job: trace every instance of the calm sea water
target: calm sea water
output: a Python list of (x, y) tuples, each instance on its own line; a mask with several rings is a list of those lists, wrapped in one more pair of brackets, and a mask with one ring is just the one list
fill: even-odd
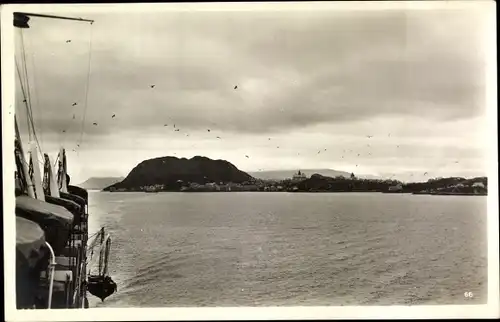
[[(435, 196), (369, 193), (269, 193), (247, 192), (221, 193), (110, 193), (90, 192), (90, 230), (94, 231), (103, 225), (112, 234), (113, 240), (110, 267), (111, 275), (118, 285), (118, 292), (102, 302), (92, 297), (90, 306), (119, 307), (230, 306), (363, 305), (478, 304), (487, 303), (487, 264), (486, 197)], [(463, 292), (473, 292), (473, 298), (466, 298)]]

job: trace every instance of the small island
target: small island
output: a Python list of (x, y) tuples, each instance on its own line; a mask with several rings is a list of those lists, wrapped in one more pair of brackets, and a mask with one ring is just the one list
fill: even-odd
[(103, 189), (103, 191), (118, 192), (140, 191), (145, 192), (173, 191), (180, 192), (224, 192), (247, 191), (276, 192), (364, 192), (403, 193), (437, 195), (487, 195), (487, 177), (480, 177), (468, 179), (460, 177), (434, 178), (424, 182), (415, 182), (405, 183), (397, 180), (357, 178), (354, 174), (330, 177), (319, 174), (313, 174), (309, 177), (299, 170), (291, 178), (280, 180), (258, 179), (239, 169), (231, 163), (225, 160), (213, 160), (207, 157), (197, 156), (190, 159), (167, 156), (146, 160), (140, 163), (122, 180)]

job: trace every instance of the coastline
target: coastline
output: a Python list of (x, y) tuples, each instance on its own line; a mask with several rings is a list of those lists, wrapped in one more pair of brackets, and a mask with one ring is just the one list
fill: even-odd
[(175, 193), (239, 193), (244, 192), (267, 193), (298, 193), (302, 194), (323, 193), (371, 193), (394, 194), (417, 195), (424, 195), (447, 196), (488, 196), (487, 193), (445, 192), (400, 192), (378, 191), (294, 191), (290, 190), (276, 191), (252, 190), (234, 190), (230, 191), (204, 190), (164, 190), (152, 192), (150, 191), (133, 190), (117, 191), (93, 190), (93, 192), (103, 192), (114, 193), (121, 192), (128, 193), (132, 192), (141, 193), (160, 193), (164, 192)]

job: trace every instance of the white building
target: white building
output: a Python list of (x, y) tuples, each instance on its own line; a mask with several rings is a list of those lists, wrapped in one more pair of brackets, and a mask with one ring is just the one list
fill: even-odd
[(307, 176), (299, 170), (296, 174), (293, 175), (292, 180), (292, 181), (296, 182), (297, 181), (301, 181), (307, 179)]
[(485, 185), (481, 182), (476, 182), (471, 186), (475, 188), (477, 187), (478, 188), (485, 188)]

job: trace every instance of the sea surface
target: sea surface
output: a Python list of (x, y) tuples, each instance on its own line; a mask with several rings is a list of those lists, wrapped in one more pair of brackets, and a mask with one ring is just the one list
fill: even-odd
[[(248, 192), (214, 193), (115, 193), (91, 191), (89, 226), (91, 233), (103, 225), (112, 236), (112, 253), (110, 259), (110, 274), (118, 285), (118, 291), (103, 302), (90, 295), (91, 307), (163, 307), (208, 306), (387, 305), (482, 304), (487, 302), (487, 263), (486, 196), (439, 196), (371, 193), (276, 193)], [(472, 292), (472, 297), (465, 297), (464, 292)]]

